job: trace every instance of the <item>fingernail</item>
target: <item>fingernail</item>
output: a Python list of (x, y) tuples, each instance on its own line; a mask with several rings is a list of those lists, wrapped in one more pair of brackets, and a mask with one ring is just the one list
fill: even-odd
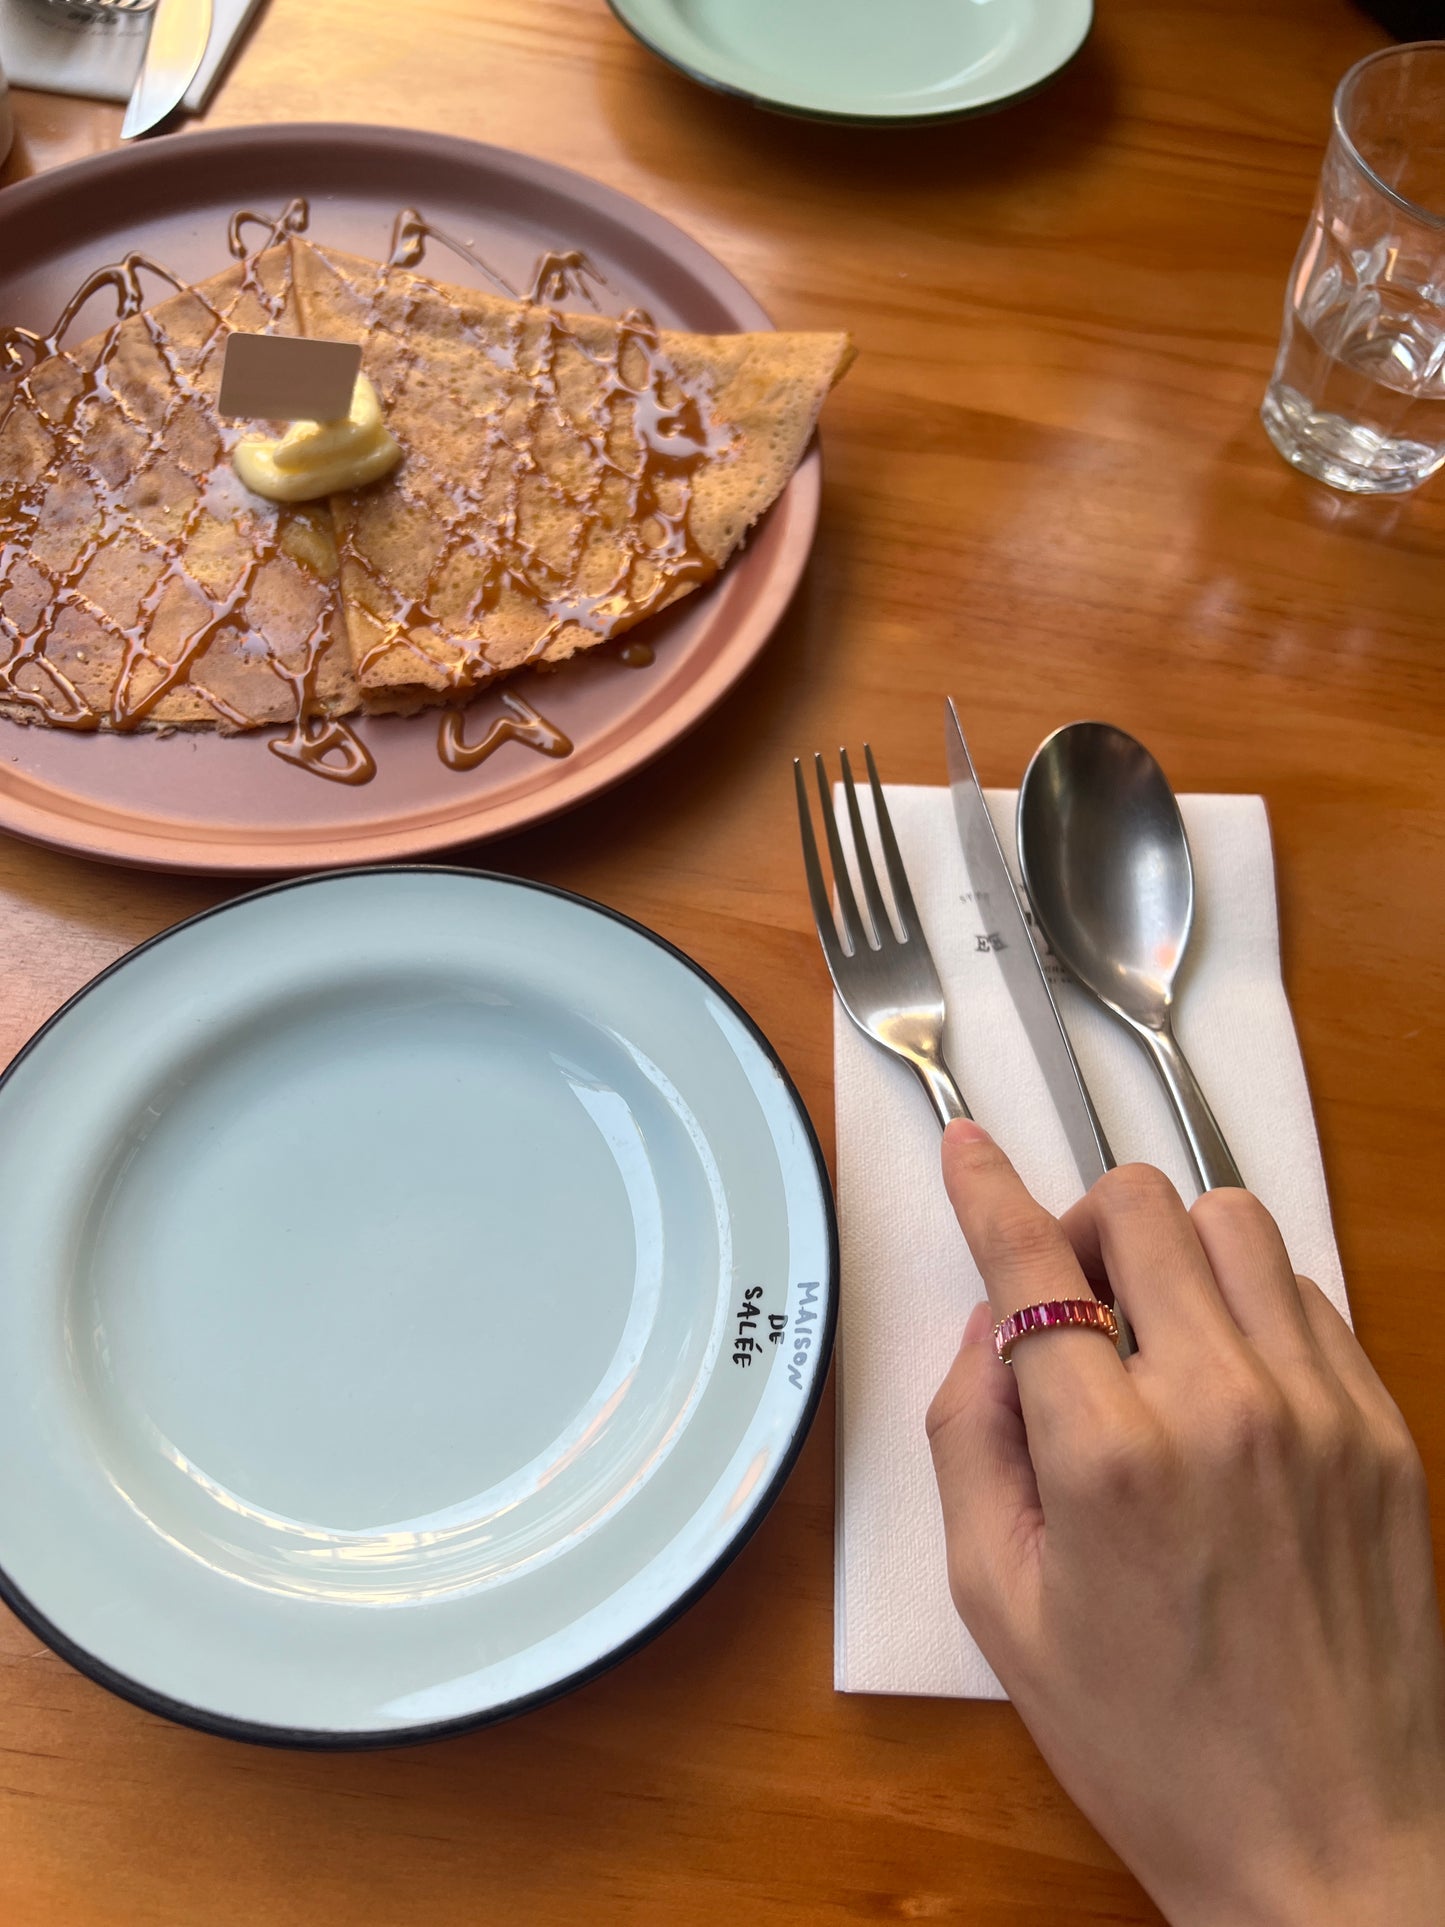
[(965, 1325), (962, 1342), (966, 1345), (985, 1343), (991, 1336), (994, 1322), (991, 1306), (984, 1300), (973, 1308)]
[(944, 1134), (945, 1138), (960, 1143), (990, 1141), (990, 1134), (980, 1125), (972, 1119), (959, 1118), (949, 1121)]

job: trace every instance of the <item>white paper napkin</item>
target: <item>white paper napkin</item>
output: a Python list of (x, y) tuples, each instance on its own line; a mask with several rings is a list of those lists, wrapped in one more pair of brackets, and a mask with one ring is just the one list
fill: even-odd
[[(839, 1495), (835, 1582), (835, 1684), (841, 1691), (1002, 1698), (998, 1683), (956, 1616), (947, 1588), (942, 1530), (924, 1428), (925, 1409), (955, 1355), (964, 1322), (983, 1289), (941, 1189), (937, 1122), (913, 1075), (866, 1038), (835, 1008), (835, 1074), (842, 1287), (839, 1345)], [(1183, 796), (1180, 801), (1196, 869), (1196, 919), (1178, 995), (1177, 1031), (1247, 1182), (1276, 1216), (1295, 1264), (1348, 1313), (1307, 1085), (1281, 976), (1271, 846), (1263, 800), (1247, 796)], [(944, 984), (949, 1015), (947, 1053), (971, 1109), (1007, 1152), (1036, 1196), (1057, 1212), (1079, 1196), (1080, 1184), (1051, 1101), (973, 904), (947, 790), (889, 787), (889, 805), (920, 915)], [(1178, 1131), (1152, 1067), (1128, 1033), (1050, 967), (1060, 1009), (1116, 1158), (1152, 1162), (1168, 1173), (1188, 1202), (1196, 1193)], [(989, 791), (988, 804), (1013, 868), (1015, 791)]]
[[(115, 12), (92, 20), (40, 0), (0, 0), (0, 63), (12, 86), (119, 102), (128, 101), (138, 76), (151, 15)], [(213, 24), (206, 55), (182, 103), (187, 113), (198, 113), (209, 103), (232, 48), (263, 0), (213, 0)]]

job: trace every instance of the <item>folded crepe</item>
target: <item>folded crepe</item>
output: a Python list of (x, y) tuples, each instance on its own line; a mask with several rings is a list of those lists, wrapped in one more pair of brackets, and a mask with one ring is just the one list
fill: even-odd
[(823, 399), (853, 356), (845, 335), (767, 333), (702, 336), (655, 329), (647, 317), (568, 313), (442, 283), (299, 240), (295, 243), (296, 289), (307, 334), (362, 343), (363, 369), (380, 392), (386, 424), (405, 452), (399, 468), (369, 488), (333, 498), (342, 595), (354, 670), (366, 707), (453, 701), (526, 665), (551, 665), (618, 635), (713, 577), (785, 485), (807, 448)]
[[(824, 397), (853, 355), (845, 335), (690, 335), (658, 330), (640, 313), (616, 320), (479, 294), (289, 238), (142, 312), (135, 260), (91, 278), (116, 289), (120, 318), (76, 349), (3, 330), (0, 347), (21, 372), (0, 382), (0, 715), (63, 728), (294, 727), (274, 749), (313, 764), (327, 739), (318, 719), (456, 701), (526, 664), (551, 665), (620, 633), (712, 577), (784, 486), (805, 451)], [(247, 427), (216, 414), (225, 339), (234, 329), (357, 341), (405, 459), (388, 479), (324, 503), (276, 506), (246, 491), (230, 465), (232, 447)]]
[[(241, 427), (222, 421), (215, 408), (228, 331), (300, 333), (289, 246), (282, 242), (142, 312), (135, 261), (91, 278), (114, 289), (124, 317), (76, 348), (57, 347), (0, 385), (0, 716), (73, 729), (208, 726), (228, 730), (349, 712), (359, 706), (340, 615), (331, 515), (324, 503), (280, 508), (248, 493), (234, 474), (228, 456)], [(18, 366), (31, 339), (12, 329), (3, 342)]]

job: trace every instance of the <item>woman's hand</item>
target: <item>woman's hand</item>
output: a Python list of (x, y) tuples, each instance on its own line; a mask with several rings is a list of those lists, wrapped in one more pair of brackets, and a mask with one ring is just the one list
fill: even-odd
[[(1445, 1917), (1445, 1664), (1422, 1467), (1403, 1420), (1344, 1322), (1314, 1284), (1295, 1276), (1273, 1219), (1248, 1192), (1214, 1190), (1187, 1211), (1164, 1175), (1143, 1165), (1112, 1171), (1060, 1222), (1032, 1200), (1003, 1154), (978, 1127), (961, 1121), (944, 1135), (944, 1182), (989, 1293), (928, 1416), (956, 1604), (1060, 1782), (1177, 1926), (1437, 1927)], [(1087, 1280), (1107, 1281), (1133, 1326), (1139, 1351), (1125, 1363), (1095, 1330), (1052, 1329), (1017, 1341), (1010, 1370), (993, 1353), (991, 1321), (1030, 1302), (1091, 1295)]]

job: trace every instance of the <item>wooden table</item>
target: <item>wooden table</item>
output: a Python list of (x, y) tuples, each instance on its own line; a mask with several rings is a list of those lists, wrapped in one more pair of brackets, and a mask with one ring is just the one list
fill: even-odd
[[(763, 663), (684, 748), (583, 812), (479, 853), (485, 863), (584, 891), (652, 925), (722, 979), (777, 1043), (828, 1143), (832, 1015), (794, 851), (789, 756), (869, 736), (894, 779), (941, 782), (940, 693), (962, 697), (984, 781), (1011, 784), (1046, 731), (1078, 715), (1108, 716), (1147, 739), (1179, 788), (1262, 791), (1276, 836), (1285, 955), (1360, 1333), (1415, 1430), (1435, 1482), (1437, 1539), (1445, 1546), (1445, 1333), (1438, 1210), (1445, 891), (1441, 890), (1445, 487), (1397, 503), (1350, 501), (1294, 476), (1267, 445), (1255, 414), (1274, 350), (1285, 276), (1312, 194), (1335, 79), (1383, 36), (1345, 0), (1103, 0), (1093, 40), (1057, 86), (1009, 113), (962, 126), (887, 135), (789, 123), (704, 92), (653, 60), (595, 0), (272, 0), (207, 121), (348, 118), (476, 135), (581, 168), (665, 211), (731, 265), (783, 326), (851, 328), (862, 356), (827, 410), (824, 521), (806, 582)], [(832, 1400), (780, 1502), (740, 1559), (684, 1619), (614, 1673), (518, 1723), (428, 1748), (358, 1757), (270, 1753), (179, 1730), (105, 1695), (8, 1620), (0, 1628), (0, 1917), (8, 1927), (331, 1927), (331, 1923), (783, 1923), (926, 1919), (997, 1923), (1156, 1920), (1152, 1907), (1058, 1790), (1008, 1707), (839, 1697), (832, 1692)], [(222, 885), (108, 869), (0, 841), (0, 1057), (97, 969), (139, 939), (224, 895)], [(22, 94), (9, 179), (115, 143), (120, 109)]]

